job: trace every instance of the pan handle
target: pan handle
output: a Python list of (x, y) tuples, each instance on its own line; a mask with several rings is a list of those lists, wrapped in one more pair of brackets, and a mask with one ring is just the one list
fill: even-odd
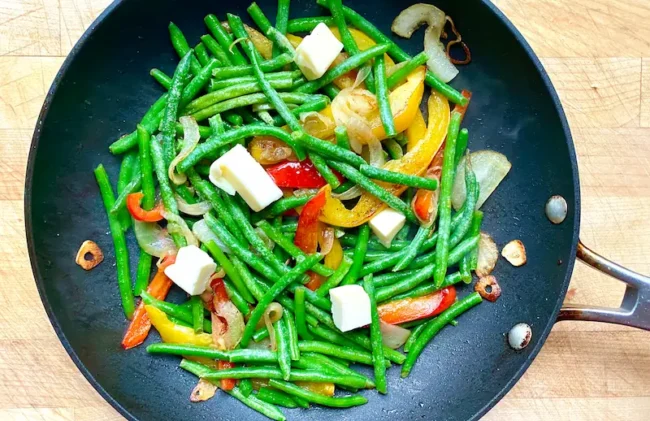
[(627, 269), (609, 260), (590, 249), (579, 240), (577, 247), (577, 257), (588, 265), (614, 278), (626, 283), (627, 287), (620, 308), (593, 307), (582, 305), (567, 305), (560, 310), (557, 321), (568, 320), (592, 321), (619, 324), (639, 328), (650, 331), (650, 278)]

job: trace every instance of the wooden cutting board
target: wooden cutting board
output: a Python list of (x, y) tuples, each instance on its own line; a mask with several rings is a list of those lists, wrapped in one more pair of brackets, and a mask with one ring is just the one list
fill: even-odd
[[(650, 177), (648, 170), (650, 151), (650, 0), (495, 0), (497, 4), (525, 36), (543, 62), (559, 94), (572, 129), (580, 166), (582, 197), (582, 241), (616, 261), (642, 273), (650, 273)], [(107, 420), (122, 419), (89, 384), (77, 370), (56, 337), (42, 307), (31, 273), (24, 236), (23, 190), (26, 161), (35, 121), (53, 77), (77, 39), (108, 4), (110, 0), (0, 0), (0, 263), (0, 420)], [(514, 389), (485, 418), (492, 420), (650, 420), (650, 333), (634, 329), (588, 323), (566, 322), (557, 325), (535, 362)], [(623, 285), (577, 263), (567, 301), (617, 307), (624, 291)]]

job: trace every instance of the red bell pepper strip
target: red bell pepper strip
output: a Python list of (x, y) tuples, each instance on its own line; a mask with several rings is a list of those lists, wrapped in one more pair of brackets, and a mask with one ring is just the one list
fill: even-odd
[(454, 285), (421, 297), (413, 298), (406, 298), (399, 300), (389, 302), (378, 306), (378, 311), (380, 319), (386, 323), (393, 324), (398, 324), (420, 319), (432, 317), (439, 314), (451, 306), (456, 301), (456, 291)]
[[(121, 344), (124, 349), (130, 349), (143, 343), (147, 336), (151, 327), (151, 322), (147, 313), (144, 307), (144, 303), (141, 301), (136, 309), (132, 320), (124, 336)], [(172, 285), (172, 281), (166, 276), (161, 268), (151, 282), (147, 288), (147, 292), (155, 298), (159, 300), (164, 300)], [(172, 256), (174, 261), (176, 256)]]
[(460, 112), (461, 116), (461, 122), (465, 115), (467, 108), (469, 105), (469, 101), (471, 100), (472, 94), (470, 91), (466, 90), (462, 90), (461, 94), (466, 98), (468, 99), (468, 101), (466, 105), (462, 106), (457, 104), (454, 109), (454, 111)]
[[(286, 161), (267, 168), (266, 170), (269, 175), (274, 181), (277, 186), (281, 188), (320, 188), (327, 184), (326, 182), (309, 159), (297, 162), (291, 161)], [(334, 172), (341, 182), (344, 178), (339, 174)]]
[(315, 291), (323, 284), (324, 280), (324, 278), (320, 275), (314, 272), (308, 270), (307, 275), (308, 275), (310, 280), (304, 286), (309, 289), (313, 291)]
[[(211, 281), (210, 286), (213, 291), (214, 295), (214, 300), (217, 302), (231, 301), (227, 293), (223, 280), (219, 278), (216, 278)], [(220, 382), (220, 387), (224, 390), (228, 391), (233, 389), (237, 385), (237, 381), (234, 379), (222, 379)], [(218, 360), (218, 369), (225, 369), (234, 368), (236, 364), (226, 361)]]
[(326, 202), (325, 192), (322, 190), (306, 203), (301, 212), (298, 220), (298, 224), (294, 240), (294, 244), (307, 254), (311, 254), (317, 252), (318, 242), (318, 237), (323, 224), (318, 219)]
[(163, 219), (162, 210), (163, 212), (163, 204), (159, 203), (151, 210), (148, 211), (143, 209), (140, 204), (144, 194), (138, 191), (137, 193), (128, 194), (126, 204), (127, 208), (132, 217), (137, 220), (147, 222), (156, 222)]
[[(234, 379), (221, 379), (220, 383), (220, 387), (225, 391), (229, 391), (233, 389), (237, 385), (237, 381)], [(235, 368), (235, 364), (227, 361), (218, 360), (218, 369), (222, 370), (225, 369)]]

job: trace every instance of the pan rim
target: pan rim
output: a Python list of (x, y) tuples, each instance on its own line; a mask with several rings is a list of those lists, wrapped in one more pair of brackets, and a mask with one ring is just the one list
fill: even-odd
[[(109, 15), (127, 0), (114, 0), (88, 27), (68, 54), (52, 83), (46, 96), (36, 123), (29, 150), (26, 172), (24, 195), (24, 214), (26, 238), (30, 264), (39, 295), (49, 320), (58, 338), (75, 365), (90, 384), (100, 395), (109, 404), (128, 420), (139, 421), (104, 388), (83, 363), (67, 338), (56, 317), (45, 291), (44, 281), (36, 262), (36, 252), (34, 246), (32, 219), (32, 193), (35, 157), (39, 144), (41, 127), (49, 112), (53, 97), (58, 89), (61, 80), (81, 49), (97, 28), (101, 26)], [(547, 324), (539, 334), (540, 339), (530, 352), (525, 362), (495, 396), (473, 415), (469, 420), (478, 420), (500, 401), (520, 379), (536, 357), (546, 341), (555, 323), (567, 291), (575, 263), (580, 224), (581, 204), (579, 176), (575, 148), (568, 122), (558, 95), (542, 63), (524, 37), (509, 19), (489, 0), (480, 0), (482, 4), (501, 21), (522, 47), (533, 64), (550, 96), (560, 121), (567, 143), (571, 165), (575, 202), (572, 247), (569, 259), (566, 263), (565, 278), (559, 292), (556, 305)]]

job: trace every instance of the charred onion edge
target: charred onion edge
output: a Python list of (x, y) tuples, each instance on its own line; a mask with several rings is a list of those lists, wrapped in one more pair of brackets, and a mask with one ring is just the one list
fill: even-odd
[[(82, 244), (79, 249), (76, 256), (75, 261), (79, 266), (88, 271), (91, 270), (98, 265), (103, 261), (104, 257), (103, 253), (99, 246), (94, 242), (90, 240), (85, 240)], [(86, 254), (90, 254), (91, 259), (86, 259)]]
[[(494, 302), (500, 297), (502, 290), (495, 277), (491, 275), (489, 275), (479, 279), (475, 285), (474, 290), (479, 293), (481, 297), (491, 302)], [(489, 286), (491, 288), (489, 293), (487, 290)]]

